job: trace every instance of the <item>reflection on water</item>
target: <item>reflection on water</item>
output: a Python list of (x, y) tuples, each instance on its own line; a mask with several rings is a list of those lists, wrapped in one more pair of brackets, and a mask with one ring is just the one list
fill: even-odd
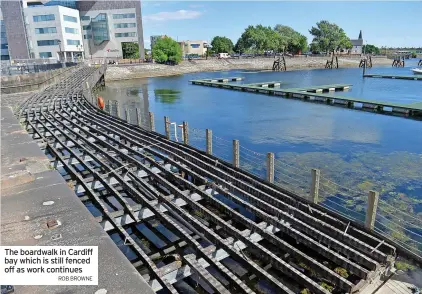
[[(136, 81), (123, 81), (116, 83), (109, 82), (103, 91), (98, 94), (104, 98), (107, 110), (109, 105), (111, 106), (111, 113), (116, 116), (118, 112), (122, 118), (125, 117), (127, 110), (129, 121), (134, 124), (138, 124), (138, 115), (142, 125), (149, 130), (149, 99), (148, 84), (146, 80), (138, 80)], [(138, 109), (138, 113), (137, 113), (136, 109)]]
[(177, 100), (180, 99), (180, 95), (181, 91), (169, 89), (154, 89), (155, 98), (159, 100), (162, 103), (173, 103)]

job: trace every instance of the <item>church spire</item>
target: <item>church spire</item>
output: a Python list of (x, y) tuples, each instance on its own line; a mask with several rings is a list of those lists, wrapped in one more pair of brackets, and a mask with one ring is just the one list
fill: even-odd
[(359, 35), (358, 39), (363, 39), (362, 36), (362, 31), (361, 29)]

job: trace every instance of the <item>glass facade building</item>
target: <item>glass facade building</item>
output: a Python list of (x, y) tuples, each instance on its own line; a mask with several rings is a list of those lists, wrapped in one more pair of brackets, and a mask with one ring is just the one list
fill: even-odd
[(105, 13), (99, 13), (95, 18), (91, 18), (91, 23), (90, 23), (93, 39), (95, 45), (99, 45), (105, 41), (106, 41), (110, 40), (108, 24), (107, 18), (107, 14)]

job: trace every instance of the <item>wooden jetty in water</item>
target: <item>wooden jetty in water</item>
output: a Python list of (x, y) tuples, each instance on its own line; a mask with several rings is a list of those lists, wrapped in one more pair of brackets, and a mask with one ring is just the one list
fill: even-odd
[(327, 60), (325, 67), (326, 68), (330, 69), (337, 68), (337, 69), (339, 68), (338, 57), (333, 55), (331, 61), (329, 60)]
[(395, 57), (392, 64), (392, 67), (403, 67), (405, 66), (405, 62), (404, 58), (399, 57)]
[(374, 74), (365, 74), (364, 77), (379, 78), (399, 79), (410, 80), (422, 80), (422, 75), (410, 75), (406, 76), (394, 75)]
[(365, 66), (367, 68), (372, 68), (372, 60), (371, 56), (366, 57), (362, 58), (359, 64), (359, 67), (362, 68)]
[(339, 106), (351, 109), (367, 111), (382, 114), (397, 115), (417, 119), (422, 119), (422, 103), (403, 104), (356, 98), (334, 95), (333, 92), (350, 90), (351, 84), (337, 84), (316, 86), (300, 88), (279, 88), (275, 86), (278, 82), (265, 82), (250, 84), (239, 84), (216, 82), (212, 82), (203, 79), (189, 81), (194, 85), (200, 85), (254, 93), (271, 95), (299, 99), (308, 102), (322, 103), (333, 106)]
[(204, 79), (204, 81), (217, 82), (223, 82), (236, 81), (240, 81), (244, 79), (243, 77), (222, 77), (224, 78), (210, 79)]
[(272, 69), (274, 71), (286, 71), (286, 63), (285, 58), (283, 55), (282, 57), (278, 57), (276, 60), (275, 58)]

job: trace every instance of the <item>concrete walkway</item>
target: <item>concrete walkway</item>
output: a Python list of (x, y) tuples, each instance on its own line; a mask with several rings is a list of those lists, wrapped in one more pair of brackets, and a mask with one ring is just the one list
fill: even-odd
[(408, 272), (398, 271), (387, 280), (379, 280), (375, 281), (364, 289), (361, 294), (412, 294), (415, 287), (422, 288), (422, 270), (417, 270)]
[[(109, 293), (154, 293), (149, 286), (88, 211), (56, 170), (52, 170), (49, 166), (49, 160), (40, 149), (37, 143), (23, 130), (9, 107), (3, 106), (1, 111), (1, 238), (0, 243), (4, 246), (50, 246), (55, 245), (72, 246), (79, 245), (99, 247), (99, 286), (15, 286), (15, 293), (94, 293), (98, 290), (105, 289)], [(46, 224), (48, 220), (57, 220), (62, 224), (54, 229), (49, 229)], [(43, 205), (47, 201), (53, 201), (53, 205)]]

